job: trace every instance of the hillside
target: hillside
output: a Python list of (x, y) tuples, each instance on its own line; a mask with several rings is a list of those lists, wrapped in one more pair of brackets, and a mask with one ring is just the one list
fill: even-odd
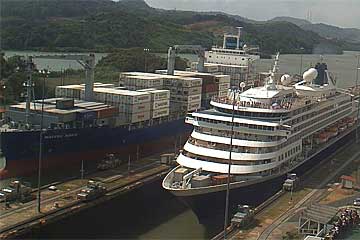
[(76, 51), (91, 51), (108, 52), (121, 48), (130, 48), (134, 47), (149, 48), (153, 51), (165, 51), (170, 46), (176, 44), (200, 44), (208, 48), (215, 44), (220, 44), (222, 40), (222, 33), (234, 31), (236, 26), (244, 26), (244, 38), (247, 43), (259, 45), (263, 53), (274, 53), (278, 51), (285, 53), (295, 53), (300, 51), (310, 53), (317, 49), (322, 52), (340, 53), (343, 48), (349, 48), (349, 44), (338, 40), (334, 41), (327, 39), (307, 30), (301, 28), (293, 23), (283, 22), (256, 22), (241, 17), (216, 12), (204, 13), (155, 9), (150, 7), (142, 0), (124, 0), (117, 2), (109, 0), (43, 0), (39, 1), (31, 0), (0, 0), (1, 6), (2, 24), (1, 31), (2, 49), (27, 50)]
[(320, 23), (318, 23), (314, 24), (306, 20), (302, 19), (295, 18), (289, 17), (277, 17), (271, 20), (272, 21), (282, 21), (289, 22), (295, 24), (301, 28), (305, 30), (312, 31), (327, 39), (335, 39), (352, 43), (360, 43), (360, 29), (352, 28), (342, 28), (326, 24)]
[(298, 26), (306, 25), (311, 24), (311, 22), (307, 20), (303, 19), (295, 18), (293, 17), (281, 16), (280, 17), (276, 17), (268, 21), (279, 22), (289, 22), (294, 24)]

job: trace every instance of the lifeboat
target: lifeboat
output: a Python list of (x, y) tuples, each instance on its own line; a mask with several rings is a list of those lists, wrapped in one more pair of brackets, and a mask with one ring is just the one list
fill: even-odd
[(321, 144), (327, 142), (329, 138), (329, 134), (327, 132), (324, 132), (317, 134), (314, 136), (314, 140), (316, 144)]
[(340, 125), (338, 129), (339, 129), (339, 132), (342, 132), (346, 130), (347, 129), (347, 125), (345, 124), (341, 124), (343, 125)]
[(350, 127), (354, 125), (355, 123), (355, 119), (353, 118), (348, 118), (347, 121), (347, 126)]
[(331, 127), (330, 127), (326, 130), (329, 136), (330, 137), (334, 137), (338, 135), (338, 128), (337, 126), (333, 126)]
[(341, 132), (345, 131), (347, 127), (347, 123), (341, 122), (343, 123), (339, 123), (338, 128), (339, 132)]

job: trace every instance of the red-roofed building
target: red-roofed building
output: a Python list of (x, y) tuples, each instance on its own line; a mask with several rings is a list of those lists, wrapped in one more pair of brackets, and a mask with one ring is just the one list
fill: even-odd
[(0, 108), (0, 119), (4, 119), (6, 110), (5, 108)]
[(345, 175), (343, 175), (340, 177), (342, 186), (344, 188), (352, 189), (354, 186), (356, 182), (356, 179), (354, 177)]

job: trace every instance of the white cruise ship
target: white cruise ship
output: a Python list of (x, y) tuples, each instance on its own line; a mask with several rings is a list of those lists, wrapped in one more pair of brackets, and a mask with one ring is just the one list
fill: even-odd
[(190, 206), (201, 221), (218, 213), (224, 213), (229, 161), (231, 155), (230, 196), (230, 208), (233, 209), (238, 204), (248, 204), (253, 205), (272, 194), (280, 188), (286, 177), (287, 173), (294, 172), (300, 175), (330, 154), (355, 135), (357, 106), (352, 95), (336, 87), (333, 79), (328, 71), (325, 63), (319, 63), (304, 73), (303, 80), (292, 85), (288, 75), (284, 75), (280, 83), (275, 83), (274, 76), (277, 70), (278, 56), (272, 71), (264, 86), (249, 89), (243, 92), (229, 91), (228, 97), (211, 100), (212, 109), (193, 113), (186, 121), (194, 126), (194, 130), (177, 158), (178, 166), (169, 173), (163, 181), (163, 187), (182, 199), (186, 204)]

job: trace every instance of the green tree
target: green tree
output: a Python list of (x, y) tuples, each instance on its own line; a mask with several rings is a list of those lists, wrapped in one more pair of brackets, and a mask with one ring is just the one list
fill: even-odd
[[(149, 72), (154, 72), (159, 69), (166, 69), (167, 65), (167, 61), (164, 57), (144, 51), (144, 49), (136, 48), (130, 49), (124, 49), (111, 53), (99, 61), (96, 67), (95, 75), (95, 79), (107, 82), (113, 82), (118, 80), (120, 72), (134, 71)], [(183, 59), (178, 57), (176, 59), (176, 69), (185, 70), (187, 66), (187, 62)]]

